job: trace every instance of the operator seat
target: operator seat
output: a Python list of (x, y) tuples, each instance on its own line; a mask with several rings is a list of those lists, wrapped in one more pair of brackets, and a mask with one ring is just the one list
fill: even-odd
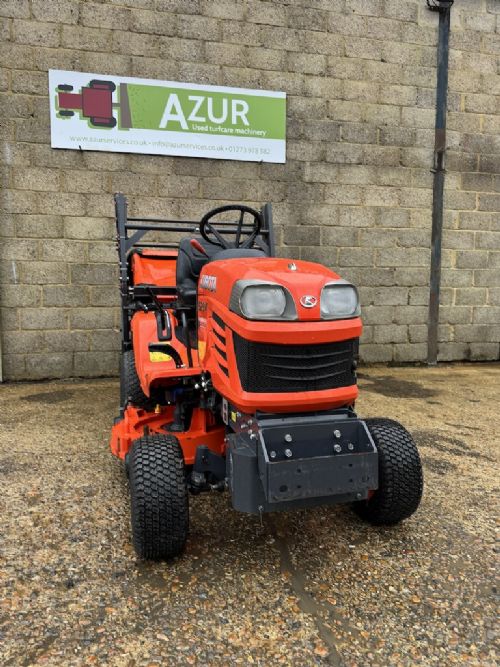
[[(179, 301), (181, 305), (195, 307), (196, 303), (197, 286), (201, 270), (208, 262), (223, 259), (265, 257), (266, 255), (263, 251), (256, 249), (235, 248), (223, 249), (218, 245), (210, 243), (201, 237), (188, 237), (180, 240), (176, 269), (176, 284)], [(190, 244), (193, 238), (206, 250), (206, 256)]]

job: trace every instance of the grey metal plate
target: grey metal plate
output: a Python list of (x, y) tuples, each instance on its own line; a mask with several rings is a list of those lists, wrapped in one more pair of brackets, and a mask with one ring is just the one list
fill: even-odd
[(259, 474), (267, 502), (276, 503), (294, 500), (346, 494), (360, 493), (365, 498), (367, 491), (378, 487), (378, 453), (364, 421), (354, 418), (334, 421), (322, 418), (283, 425), (264, 426), (260, 432), (259, 444), (257, 448)]
[(378, 456), (376, 452), (359, 454), (348, 454), (337, 456), (324, 456), (268, 463), (266, 467), (266, 473), (262, 480), (266, 497), (269, 502), (279, 502), (304, 498), (309, 498), (358, 492), (378, 487)]

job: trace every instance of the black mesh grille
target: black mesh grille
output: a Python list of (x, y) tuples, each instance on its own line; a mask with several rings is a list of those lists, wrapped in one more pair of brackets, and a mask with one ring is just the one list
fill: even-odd
[(305, 345), (286, 345), (251, 342), (233, 332), (233, 337), (239, 374), (243, 390), (258, 393), (314, 391), (337, 388), (356, 384), (356, 379), (353, 362), (357, 358), (358, 348), (358, 339), (329, 343)]

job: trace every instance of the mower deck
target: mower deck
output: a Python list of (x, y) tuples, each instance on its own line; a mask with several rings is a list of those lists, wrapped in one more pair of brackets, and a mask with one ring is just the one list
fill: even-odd
[(203, 444), (215, 453), (222, 456), (225, 452), (225, 429), (223, 425), (218, 425), (209, 417), (210, 413), (205, 410), (197, 409), (193, 411), (190, 430), (185, 432), (170, 431), (169, 427), (174, 422), (174, 406), (163, 406), (156, 412), (128, 406), (123, 416), (117, 419), (112, 429), (110, 446), (113, 454), (124, 461), (133, 442), (141, 437), (154, 434), (165, 435), (174, 435), (180, 442), (183, 452), (185, 465), (194, 465), (197, 448)]

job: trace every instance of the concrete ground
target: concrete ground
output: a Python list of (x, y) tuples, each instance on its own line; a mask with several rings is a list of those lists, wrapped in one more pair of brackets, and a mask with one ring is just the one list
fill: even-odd
[(371, 368), (362, 370), (359, 412), (366, 416), (390, 416), (403, 422), (414, 433), (425, 467), (425, 494), (419, 513), (397, 528), (374, 528), (361, 522), (347, 507), (323, 508), (265, 517), (262, 527), (258, 518), (234, 513), (225, 494), (204, 495), (191, 499), (191, 535), (185, 556), (171, 563), (152, 564), (138, 561), (131, 548), (127, 483), (121, 464), (108, 453), (108, 434), (117, 406), (117, 383), (113, 380), (16, 384), (0, 387), (0, 507), (2, 519), (0, 550), (0, 665), (114, 665), (118, 666), (189, 665), (343, 665), (348, 666), (495, 665), (494, 547), (498, 469), (498, 422), (500, 399), (500, 366), (480, 364), (435, 368)]

